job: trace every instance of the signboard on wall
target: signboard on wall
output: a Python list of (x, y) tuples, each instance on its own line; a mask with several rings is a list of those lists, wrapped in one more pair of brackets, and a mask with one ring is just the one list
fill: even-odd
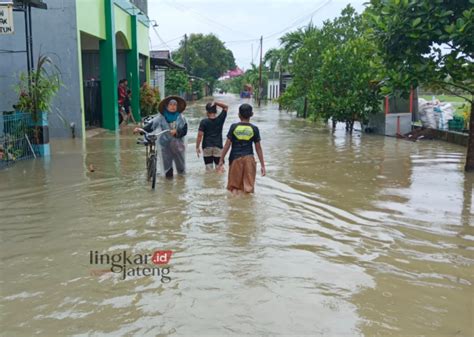
[(14, 32), (13, 17), (13, 5), (11, 1), (9, 2), (5, 1), (1, 1), (0, 4), (0, 35), (11, 34), (15, 33)]

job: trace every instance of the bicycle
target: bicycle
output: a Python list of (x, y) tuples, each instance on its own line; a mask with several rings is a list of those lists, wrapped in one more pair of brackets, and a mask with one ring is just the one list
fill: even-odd
[(136, 144), (142, 144), (146, 146), (146, 157), (147, 179), (149, 183), (151, 180), (151, 185), (152, 189), (155, 189), (156, 181), (157, 159), (156, 141), (158, 140), (159, 136), (171, 130), (164, 130), (159, 132), (155, 131), (149, 133), (139, 127), (138, 132), (144, 136), (143, 140), (139, 139)]

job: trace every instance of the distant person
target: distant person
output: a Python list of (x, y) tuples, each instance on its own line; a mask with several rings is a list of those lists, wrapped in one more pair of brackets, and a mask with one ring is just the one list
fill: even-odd
[[(207, 170), (211, 170), (218, 166), (223, 146), (222, 137), (223, 126), (227, 116), (228, 108), (226, 104), (219, 102), (215, 102), (206, 104), (207, 118), (201, 120), (196, 143), (196, 152), (199, 158), (201, 151), (201, 141), (202, 143), (202, 150), (204, 162)], [(217, 107), (223, 108), (218, 116), (217, 114)]]
[(119, 116), (120, 124), (127, 121), (127, 117), (125, 111), (124, 105), (127, 97), (127, 90), (128, 82), (126, 79), (122, 79), (119, 81), (118, 92), (118, 102)]
[(185, 160), (186, 144), (185, 139), (188, 129), (188, 124), (182, 113), (186, 107), (186, 102), (180, 96), (168, 96), (160, 102), (158, 109), (160, 113), (142, 129), (138, 127), (134, 129), (134, 133), (144, 131), (150, 133), (156, 130), (159, 131), (170, 130), (161, 135), (157, 145), (161, 146), (162, 164), (166, 178), (172, 178), (174, 173), (173, 168), (173, 161), (178, 174), (182, 175), (185, 174)]
[(250, 119), (253, 115), (253, 109), (251, 105), (247, 104), (242, 104), (239, 108), (239, 114), (240, 122), (231, 125), (227, 135), (227, 140), (224, 146), (219, 163), (219, 169), (223, 168), (224, 162), (227, 153), (231, 147), (229, 162), (229, 168), (227, 189), (234, 194), (238, 194), (241, 192), (250, 193), (254, 193), (254, 188), (256, 176), (256, 163), (253, 151), (253, 143), (261, 165), (261, 173), (264, 177), (266, 173), (260, 135), (258, 127), (250, 123)]
[(135, 125), (137, 123), (134, 118), (131, 108), (131, 97), (132, 93), (131, 90), (127, 89), (127, 93), (123, 103), (123, 108), (125, 117), (122, 122), (129, 123), (127, 122), (131, 119)]

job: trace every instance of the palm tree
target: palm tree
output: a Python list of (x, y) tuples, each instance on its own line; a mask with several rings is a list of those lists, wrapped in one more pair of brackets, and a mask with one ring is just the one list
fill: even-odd
[(273, 48), (269, 50), (265, 53), (264, 60), (264, 64), (268, 64), (269, 68), (270, 71), (273, 72), (278, 69), (279, 70), (282, 68), (283, 64), (283, 56), (284, 50), (282, 49)]
[[(259, 67), (256, 65), (252, 63), (251, 68), (247, 70), (243, 76), (245, 85), (246, 84), (250, 84), (252, 86), (253, 90), (256, 90), (258, 94), (260, 94), (259, 87)], [(267, 72), (265, 68), (263, 68), (262, 71), (262, 88), (264, 88), (265, 87), (268, 80), (268, 76)]]
[(318, 29), (311, 21), (306, 27), (300, 28), (295, 31), (289, 32), (282, 36), (280, 39), (281, 44), (283, 48), (282, 57), (282, 63), (290, 64), (297, 50), (302, 47), (305, 40), (313, 35)]

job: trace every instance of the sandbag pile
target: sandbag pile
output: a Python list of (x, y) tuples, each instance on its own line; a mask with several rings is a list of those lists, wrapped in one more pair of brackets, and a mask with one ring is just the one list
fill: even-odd
[(418, 109), (419, 119), (422, 121), (423, 127), (444, 130), (448, 130), (448, 121), (453, 119), (454, 109), (451, 103), (443, 103), (438, 100), (428, 101), (422, 98), (418, 99)]

